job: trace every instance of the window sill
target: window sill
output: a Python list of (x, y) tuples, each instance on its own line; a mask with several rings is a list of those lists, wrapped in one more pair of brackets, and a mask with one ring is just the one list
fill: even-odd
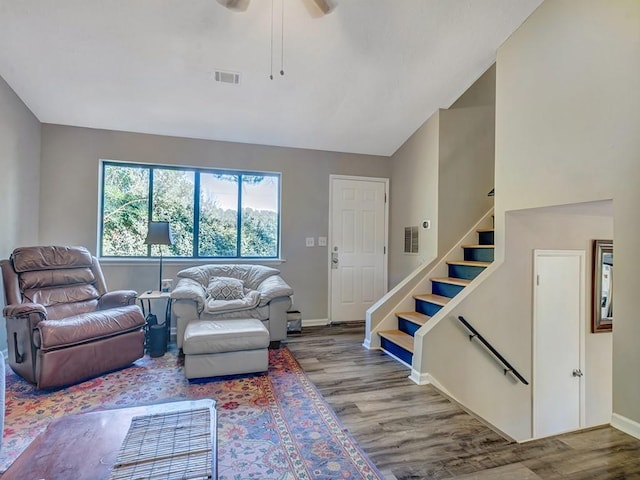
[[(253, 259), (207, 259), (205, 258), (195, 259), (163, 257), (163, 265), (182, 266), (188, 267), (200, 265), (213, 264), (251, 264), (274, 265), (279, 265), (287, 262), (285, 258), (277, 258), (261, 259), (257, 258)], [(159, 263), (160, 257), (144, 258), (134, 258), (128, 259), (104, 257), (98, 259), (103, 266), (136, 266)]]

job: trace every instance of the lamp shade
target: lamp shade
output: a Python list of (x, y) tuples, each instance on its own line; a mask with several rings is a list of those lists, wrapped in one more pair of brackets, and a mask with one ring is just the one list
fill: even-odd
[(149, 222), (147, 236), (144, 242), (145, 244), (154, 245), (173, 245), (173, 240), (169, 222)]

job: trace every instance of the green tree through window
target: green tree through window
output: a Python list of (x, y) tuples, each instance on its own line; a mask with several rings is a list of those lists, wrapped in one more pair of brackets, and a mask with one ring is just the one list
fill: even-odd
[(144, 242), (149, 221), (168, 221), (171, 225), (175, 245), (163, 248), (163, 255), (176, 257), (253, 258), (276, 258), (279, 253), (279, 221), (280, 175), (274, 173), (238, 172), (178, 167), (139, 165), (103, 161), (101, 212), (101, 240), (100, 251), (102, 256), (123, 257), (157, 256), (160, 252), (158, 246), (148, 247)]

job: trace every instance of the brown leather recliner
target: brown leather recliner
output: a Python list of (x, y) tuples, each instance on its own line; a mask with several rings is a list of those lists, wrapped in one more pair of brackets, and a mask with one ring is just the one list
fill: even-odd
[(9, 356), (8, 363), (15, 372), (39, 388), (52, 388), (76, 383), (109, 371), (125, 367), (144, 355), (144, 320), (141, 310), (135, 303), (136, 291), (121, 291), (107, 292), (105, 282), (98, 260), (84, 247), (41, 246), (16, 248), (9, 259), (0, 261), (5, 291), (5, 307), (3, 311), (6, 322)]

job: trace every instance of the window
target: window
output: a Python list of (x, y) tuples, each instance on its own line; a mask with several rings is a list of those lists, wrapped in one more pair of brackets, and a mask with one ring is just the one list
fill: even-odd
[(280, 175), (275, 173), (249, 172), (104, 162), (102, 166), (101, 212), (100, 219), (100, 254), (104, 257), (146, 257), (160, 255), (159, 246), (144, 245), (148, 221), (169, 221), (175, 245), (162, 247), (164, 256), (195, 258), (276, 258), (279, 254), (279, 223)]

